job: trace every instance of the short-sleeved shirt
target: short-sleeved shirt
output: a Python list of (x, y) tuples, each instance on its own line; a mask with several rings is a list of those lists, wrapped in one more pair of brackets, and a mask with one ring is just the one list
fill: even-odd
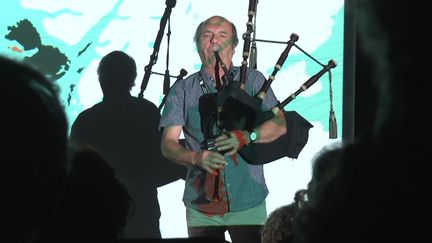
[[(219, 190), (219, 194), (222, 200), (217, 201), (211, 200), (213, 195), (215, 180), (215, 176), (198, 167), (191, 165), (187, 166), (187, 174), (185, 184), (185, 190), (183, 196), (183, 201), (186, 207), (193, 209), (208, 215), (223, 215), (229, 212), (238, 212), (256, 207), (263, 204), (268, 194), (268, 189), (265, 181), (263, 167), (262, 165), (252, 165), (247, 163), (238, 153), (237, 156), (226, 156), (227, 165), (224, 170), (220, 170)], [(183, 132), (186, 148), (195, 151), (201, 151), (205, 138), (201, 126), (201, 120), (199, 108), (199, 98), (206, 93), (216, 93), (215, 82), (203, 67), (199, 72), (192, 74), (188, 77), (173, 84), (167, 98), (159, 126), (164, 127), (174, 126), (178, 125), (183, 127)], [(246, 77), (245, 90), (250, 96), (255, 96), (260, 90), (263, 84), (266, 79), (263, 74), (256, 70), (248, 68)], [(261, 105), (261, 110), (266, 111), (274, 107), (278, 102), (272, 90), (269, 89), (266, 96)], [(230, 80), (238, 82), (240, 74), (240, 67), (233, 67), (229, 73)]]

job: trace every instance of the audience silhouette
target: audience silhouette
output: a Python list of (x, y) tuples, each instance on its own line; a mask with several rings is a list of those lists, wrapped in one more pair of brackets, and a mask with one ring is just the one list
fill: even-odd
[(67, 123), (66, 116), (58, 96), (58, 88), (35, 69), (24, 64), (19, 61), (0, 56), (0, 72), (2, 76), (2, 93), (0, 100), (2, 104), (2, 117), (1, 136), (3, 141), (2, 146), (2, 163), (1, 176), (2, 207), (1, 218), (3, 222), (1, 229), (1, 237), (4, 242), (32, 242), (42, 228), (48, 223), (55, 211), (59, 200), (66, 184), (67, 168), (66, 148), (67, 144)]
[(124, 183), (118, 178), (114, 169), (106, 158), (96, 150), (89, 146), (84, 147), (76, 146), (71, 148), (69, 179), (65, 194), (61, 202), (56, 214), (48, 226), (42, 230), (36, 242), (45, 243), (43, 242), (70, 243), (87, 241), (100, 242), (114, 242), (124, 237), (124, 231), (127, 221), (133, 209), (133, 200)]
[(326, 194), (320, 190), (322, 184), (326, 184), (328, 180), (331, 180), (333, 175), (335, 174), (338, 167), (341, 162), (344, 144), (336, 142), (325, 146), (314, 156), (312, 166), (312, 175), (311, 179), (308, 184), (307, 195), (308, 200), (312, 201), (322, 193)]
[(98, 69), (99, 80), (103, 95), (103, 101), (81, 112), (72, 125), (70, 139), (77, 143), (91, 145), (105, 155), (114, 167), (118, 175), (125, 183), (135, 202), (134, 214), (130, 219), (125, 231), (125, 238), (161, 238), (159, 226), (160, 211), (157, 194), (157, 188), (184, 177), (186, 172), (183, 167), (166, 160), (160, 153), (160, 143), (161, 135), (158, 127), (160, 116), (158, 109), (153, 103), (145, 99), (133, 97), (130, 93), (137, 75), (135, 62), (133, 58), (121, 51), (112, 51), (101, 59)]
[(294, 231), (295, 223), (297, 216), (300, 212), (307, 200), (306, 195), (307, 190), (301, 189), (296, 192), (294, 196), (294, 201), (289, 204), (281, 206), (272, 211), (267, 218), (266, 221), (261, 230), (262, 235), (261, 240), (262, 243), (291, 243), (294, 237)]
[(339, 151), (341, 159), (332, 169), (332, 173), (326, 175), (326, 182), (317, 184), (315, 190), (321, 192), (314, 197), (309, 197), (309, 203), (299, 215), (295, 243), (390, 242), (431, 242), (428, 220), (431, 216), (430, 199), (424, 196), (430, 191), (429, 180), (429, 157), (431, 130), (425, 126), (427, 113), (424, 105), (429, 104), (427, 62), (422, 61), (429, 44), (428, 38), (424, 38), (425, 32), (430, 31), (429, 20), (429, 12), (426, 3), (397, 0), (391, 2), (370, 0), (357, 1), (358, 40), (362, 44), (359, 50), (369, 57), (367, 66), (361, 67), (356, 72), (363, 72), (376, 83), (379, 96), (375, 122), (371, 130), (360, 137), (352, 144), (347, 144)]

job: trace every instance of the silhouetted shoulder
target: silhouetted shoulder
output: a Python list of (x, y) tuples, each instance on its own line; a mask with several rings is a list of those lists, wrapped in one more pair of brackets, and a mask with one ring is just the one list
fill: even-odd
[(154, 112), (159, 113), (157, 106), (152, 102), (146, 99), (136, 97), (132, 97), (132, 99), (137, 105), (142, 106), (142, 108), (149, 111), (150, 112)]

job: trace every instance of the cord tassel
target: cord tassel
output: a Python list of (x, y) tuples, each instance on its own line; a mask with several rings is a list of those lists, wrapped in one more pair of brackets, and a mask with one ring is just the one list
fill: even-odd
[(329, 124), (329, 137), (330, 139), (334, 139), (337, 138), (337, 125), (336, 118), (335, 114), (333, 110), (330, 111)]

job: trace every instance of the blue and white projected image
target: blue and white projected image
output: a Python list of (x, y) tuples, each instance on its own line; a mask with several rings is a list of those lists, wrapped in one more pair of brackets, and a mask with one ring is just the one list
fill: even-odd
[[(61, 87), (61, 97), (71, 124), (81, 111), (101, 101), (102, 95), (98, 80), (96, 69), (101, 57), (114, 50), (122, 50), (134, 58), (138, 68), (138, 76), (132, 92), (136, 97), (142, 91), (144, 98), (159, 106), (163, 97), (163, 74), (168, 68), (174, 82), (181, 69), (185, 69), (190, 75), (200, 69), (200, 61), (193, 39), (195, 30), (199, 23), (213, 15), (220, 15), (230, 20), (236, 25), (240, 41), (233, 60), (234, 65), (241, 66), (243, 44), (242, 35), (246, 30), (249, 1), (217, 0), (177, 0), (164, 31), (156, 62), (152, 67), (152, 73), (145, 90), (141, 90), (145, 66), (149, 64), (156, 38), (166, 6), (166, 0), (145, 1), (141, 0), (19, 0), (3, 3), (0, 12), (0, 54), (23, 60), (37, 67)], [(342, 135), (342, 110), (344, 30), (344, 0), (308, 0), (304, 1), (282, 0), (260, 0), (257, 5), (257, 11), (254, 20), (255, 32), (251, 35), (256, 39), (257, 55), (257, 69), (266, 75), (270, 75), (291, 34), (295, 33), (300, 37), (271, 85), (280, 102), (299, 89), (304, 82), (323, 68), (332, 59), (338, 65), (326, 73), (314, 84), (285, 106), (285, 110), (295, 110), (315, 126), (309, 132), (308, 142), (297, 159), (283, 158), (265, 165), (266, 178), (270, 193), (267, 200), (267, 211), (271, 212), (278, 207), (292, 202), (296, 191), (305, 187), (311, 176), (311, 162), (318, 151), (328, 144), (341, 141)], [(160, 228), (164, 238), (187, 237), (185, 210), (182, 200), (184, 181), (179, 180), (157, 189), (161, 210)], [(329, 114), (332, 107), (336, 115), (338, 139), (329, 139)]]

